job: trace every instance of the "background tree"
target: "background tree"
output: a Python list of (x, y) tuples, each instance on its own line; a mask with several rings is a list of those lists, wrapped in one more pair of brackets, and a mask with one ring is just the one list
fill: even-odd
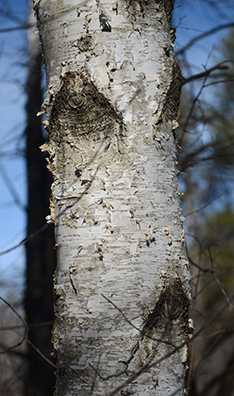
[[(32, 27), (29, 29), (30, 61), (27, 89), (28, 98), (27, 105), (26, 147), (27, 181), (28, 195), (27, 235), (29, 238), (26, 244), (26, 276), (25, 309), (27, 321), (30, 325), (29, 340), (34, 345), (49, 359), (51, 359), (50, 353), (52, 352), (51, 337), (51, 333), (53, 321), (53, 285), (52, 276), (55, 269), (56, 257), (54, 247), (54, 243), (53, 227), (48, 227), (41, 232), (37, 232), (45, 225), (45, 218), (48, 213), (48, 206), (50, 193), (51, 175), (45, 167), (45, 157), (38, 148), (45, 142), (45, 137), (43, 133), (41, 121), (37, 114), (41, 110), (42, 97), (41, 50), (39, 42), (39, 37), (35, 33), (35, 19), (31, 8), (29, 19), (29, 23)], [(52, 395), (54, 386), (54, 369), (47, 361), (42, 358), (34, 348), (29, 347), (28, 368), (25, 374), (25, 396), (28, 395), (48, 396)], [(35, 237), (30, 237), (35, 234)]]
[[(45, 140), (42, 130), (41, 121), (35, 114), (40, 110), (42, 101), (41, 78), (41, 52), (38, 37), (35, 33), (36, 25), (31, 2), (25, 5), (22, 1), (18, 10), (16, 5), (9, 1), (0, 3), (0, 12), (3, 22), (3, 16), (11, 21), (11, 27), (4, 28), (4, 23), (1, 24), (1, 38), (5, 37), (2, 54), (3, 59), (14, 55), (9, 64), (5, 77), (4, 74), (5, 62), (1, 63), (2, 78), (1, 85), (15, 83), (14, 91), (19, 87), (18, 99), (22, 100), (23, 94), (26, 90), (28, 97), (26, 108), (27, 116), (27, 124), (25, 129), (24, 123), (18, 123), (9, 131), (1, 136), (1, 174), (12, 199), (19, 211), (27, 215), (27, 234), (29, 238), (26, 245), (27, 273), (25, 297), (23, 302), (22, 286), (19, 282), (20, 275), (19, 270), (20, 254), (16, 255), (15, 263), (8, 265), (8, 273), (11, 269), (12, 276), (8, 276), (7, 284), (8, 290), (4, 290), (3, 278), (7, 276), (2, 263), (1, 295), (10, 302), (10, 307), (1, 300), (1, 344), (2, 352), (6, 352), (8, 356), (0, 355), (1, 373), (1, 395), (51, 395), (53, 391), (54, 379), (54, 370), (45, 359), (51, 359), (51, 331), (53, 320), (53, 293), (52, 276), (55, 266), (55, 256), (53, 230), (49, 227), (44, 227), (43, 232), (38, 232), (45, 224), (45, 217), (48, 213), (51, 176), (45, 165), (44, 155), (40, 152), (39, 147)], [(22, 192), (22, 181), (19, 189), (14, 175), (9, 176), (9, 171), (12, 167), (12, 163), (18, 159), (18, 173), (20, 166), (20, 158), (26, 158), (28, 196), (26, 205)], [(27, 346), (11, 349), (21, 343), (25, 332), (21, 319), (11, 310), (11, 305), (21, 313), (24, 304), (29, 328)], [(11, 223), (11, 212), (15, 214), (14, 205), (9, 213), (9, 222)], [(14, 264), (18, 267), (17, 276), (13, 275)], [(13, 110), (10, 118), (17, 117), (17, 112)], [(28, 39), (29, 47), (26, 46), (27, 41), (26, 32), (29, 27)], [(30, 17), (27, 21), (28, 4), (30, 8)], [(7, 114), (2, 116), (2, 129)], [(5, 212), (9, 206), (1, 205), (1, 211), (5, 206)], [(2, 197), (6, 195), (1, 185)], [(12, 233), (13, 231), (16, 223), (12, 223)], [(10, 98), (10, 90), (5, 97)], [(17, 31), (16, 40), (12, 38)], [(13, 221), (18, 222), (16, 214)], [(38, 352), (45, 354), (43, 358)], [(21, 178), (17, 174), (17, 181)], [(25, 7), (26, 13), (21, 10)], [(27, 79), (27, 69), (29, 74)]]
[[(25, 197), (24, 152), (24, 116), (19, 110), (19, 106), (24, 107), (26, 98), (25, 91), (26, 67), (28, 56), (26, 42), (26, 30), (9, 31), (8, 28), (18, 28), (25, 24), (24, 14), (27, 10), (26, 4), (22, 1), (13, 7), (11, 3), (0, 1), (0, 32), (0, 90), (1, 94), (0, 105), (1, 128), (0, 137), (0, 215), (1, 219), (0, 226), (1, 253), (19, 242), (25, 237), (24, 230), (27, 210)], [(22, 341), (25, 330), (20, 319), (10, 308), (7, 304), (0, 300), (0, 337), (1, 341), (0, 356), (0, 393), (4, 396), (21, 396), (23, 392), (23, 385), (25, 369), (26, 351), (26, 345), (21, 345), (17, 348), (13, 348)], [(23, 303), (22, 305), (24, 282), (24, 249), (23, 244), (21, 248), (12, 250), (6, 255), (0, 257), (1, 270), (0, 283), (0, 295), (11, 304), (19, 314), (23, 315)]]
[[(187, 220), (189, 248), (192, 275), (193, 308), (191, 313), (196, 328), (201, 328), (207, 319), (215, 316), (225, 302), (232, 296), (233, 282), (232, 247), (233, 231), (232, 227), (233, 215), (233, 200), (232, 196), (233, 186), (233, 162), (234, 156), (233, 145), (234, 141), (233, 126), (233, 59), (233, 29), (223, 42), (212, 61), (217, 63), (204, 71), (199, 87), (196, 79), (199, 75), (191, 79), (184, 80), (184, 83), (192, 81), (193, 86), (183, 91), (180, 123), (181, 127), (177, 131), (177, 138), (181, 146), (179, 164), (181, 184), (184, 191), (185, 216)], [(199, 337), (191, 347), (191, 364), (188, 381), (189, 395), (209, 395), (232, 394), (233, 390), (233, 329), (233, 308), (230, 302), (229, 310), (221, 317), (216, 320), (210, 328)], [(196, 86), (197, 93), (193, 94)]]

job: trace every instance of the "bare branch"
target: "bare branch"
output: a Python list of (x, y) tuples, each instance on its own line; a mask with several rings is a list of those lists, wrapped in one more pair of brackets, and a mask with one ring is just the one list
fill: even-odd
[(22, 337), (21, 341), (14, 345), (14, 346), (6, 348), (6, 350), (0, 352), (0, 354), (3, 354), (21, 345), (27, 338), (28, 333), (29, 329), (26, 323), (21, 315), (14, 309), (12, 305), (5, 300), (5, 299), (0, 296), (0, 300), (2, 300), (15, 314), (21, 321), (22, 322), (25, 329), (24, 334)]
[(35, 27), (36, 29), (36, 25), (34, 24), (24, 24), (26, 25), (20, 26), (12, 27), (0, 29), (0, 34), (2, 33), (6, 33), (14, 31), (23, 30), (29, 29)]
[(188, 213), (185, 215), (183, 216), (186, 218), (191, 215), (195, 213), (197, 213), (201, 211), (205, 208), (211, 204), (216, 200), (220, 198), (226, 194), (227, 192), (227, 190), (225, 191), (216, 197), (211, 200), (206, 204), (202, 206), (202, 207), (198, 209)]
[(226, 24), (220, 25), (210, 30), (199, 35), (195, 37), (191, 40), (181, 49), (175, 52), (176, 55), (185, 54), (183, 53), (187, 50), (198, 41), (203, 39), (215, 33), (220, 30), (232, 27), (234, 26), (234, 22), (230, 23), (228, 23)]
[(211, 68), (206, 70), (203, 72), (193, 75), (188, 78), (183, 78), (182, 81), (182, 85), (184, 85), (191, 81), (193, 81), (202, 78), (210, 76), (211, 73), (216, 70), (228, 70), (229, 68), (230, 67), (224, 64), (227, 63), (234, 62), (233, 60), (226, 60), (216, 65)]
[(56, 368), (58, 367), (52, 362), (37, 348), (30, 340), (26, 339), (25, 341), (31, 346), (32, 346), (35, 351), (49, 364), (53, 367)]
[(150, 364), (148, 363), (144, 366), (137, 372), (115, 389), (106, 396), (113, 396), (117, 394), (119, 392), (125, 387), (131, 383), (142, 374), (147, 371), (166, 360), (167, 359), (172, 356), (177, 352), (181, 350), (182, 348), (190, 343), (195, 339), (207, 328), (220, 316), (222, 315), (234, 300), (234, 294), (230, 299), (228, 303), (211, 319), (203, 326), (190, 338), (189, 338), (179, 346), (173, 349), (173, 350), (154, 362)]
[(141, 335), (154, 341), (167, 344), (168, 345), (175, 347), (171, 342), (166, 341), (161, 338), (162, 339), (157, 339), (150, 336), (144, 331), (141, 330), (130, 321), (122, 311), (119, 307), (118, 307), (109, 299), (105, 296), (106, 295), (100, 294), (117, 310), (118, 310), (128, 324), (138, 331)]

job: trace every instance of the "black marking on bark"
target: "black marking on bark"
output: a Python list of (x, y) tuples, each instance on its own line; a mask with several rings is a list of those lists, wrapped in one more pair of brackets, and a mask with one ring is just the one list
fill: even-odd
[(102, 31), (105, 32), (111, 32), (111, 26), (109, 22), (108, 23), (108, 19), (106, 19), (104, 14), (100, 14), (99, 18), (100, 22), (100, 26), (102, 27)]
[(181, 95), (182, 79), (180, 71), (180, 69), (176, 60), (172, 68), (171, 81), (170, 85), (165, 98), (163, 98), (163, 102), (161, 112), (161, 116), (158, 121), (156, 125), (158, 125), (165, 121), (166, 122), (170, 120), (175, 120), (178, 118), (179, 112), (180, 99)]
[(72, 288), (75, 294), (77, 295), (77, 290), (75, 286), (74, 280), (73, 279), (71, 274), (70, 277), (70, 282), (72, 286)]
[(80, 169), (76, 169), (75, 171), (75, 175), (79, 178), (81, 176), (82, 172)]
[(110, 23), (111, 19), (107, 14), (104, 9), (103, 6), (100, 6), (99, 14), (99, 18), (100, 26), (102, 27), (102, 31), (107, 32), (111, 32), (111, 27)]
[(188, 312), (190, 301), (183, 289), (181, 280), (177, 277), (162, 290), (156, 303), (151, 313), (147, 317), (144, 323), (143, 327), (140, 331), (139, 339), (133, 347), (131, 351), (129, 359), (121, 362), (126, 365), (126, 370), (131, 362), (135, 357), (137, 353), (141, 348), (142, 344), (149, 357), (153, 351), (154, 354), (155, 343), (159, 344), (162, 343), (171, 347), (175, 348), (174, 341), (178, 335), (184, 339), (189, 335), (189, 323), (188, 321), (189, 317)]
[(169, 31), (172, 42), (174, 42), (175, 38), (175, 28), (172, 28), (171, 24), (172, 12), (174, 4), (174, 0), (126, 0), (127, 6), (127, 10), (130, 11), (131, 15), (136, 18), (136, 14), (140, 14), (140, 16), (144, 18), (145, 16), (146, 11), (152, 7), (152, 4), (155, 8), (156, 12), (161, 12), (163, 9), (166, 14), (166, 16), (168, 24)]
[(83, 52), (89, 51), (93, 49), (92, 36), (90, 35), (84, 35), (86, 36), (82, 36), (81, 38), (77, 40), (77, 45), (80, 51)]
[(157, 131), (160, 130), (161, 125), (170, 121), (177, 120), (179, 115), (179, 111), (181, 92), (182, 83), (182, 79), (179, 65), (175, 59), (172, 67), (171, 76), (171, 81), (168, 89), (165, 96), (162, 96), (161, 102), (160, 102), (157, 110), (155, 114), (158, 115), (158, 119), (154, 126), (154, 139), (157, 140), (158, 136)]
[[(145, 322), (143, 327), (142, 332), (150, 336), (157, 330), (164, 333), (165, 329), (166, 329), (165, 335), (168, 340), (171, 338), (171, 331), (173, 327), (173, 321), (180, 321), (176, 323), (176, 327), (181, 330), (179, 332), (188, 334), (188, 310), (190, 303), (190, 301), (183, 290), (181, 281), (178, 277), (172, 282), (164, 287), (152, 311), (148, 316)], [(140, 336), (143, 340), (144, 335)]]
[(127, 7), (126, 8), (129, 13), (130, 17), (134, 19), (132, 20), (136, 20), (138, 16), (144, 18), (147, 10), (147, 6), (149, 6), (149, 0), (126, 0)]
[(174, 42), (175, 38), (175, 29), (172, 28), (171, 25), (172, 12), (174, 4), (174, 0), (125, 0), (127, 4), (127, 12), (128, 10), (135, 19), (137, 14), (144, 18), (145, 16), (146, 11), (154, 6), (156, 12), (161, 12), (163, 9), (166, 14), (168, 25), (170, 32), (170, 36), (173, 42)]
[(170, 35), (172, 42), (174, 42), (176, 37), (175, 33), (176, 29), (174, 28), (172, 28), (171, 23), (172, 13), (174, 5), (174, 0), (160, 0), (163, 1), (165, 5), (165, 9), (167, 17), (169, 27), (170, 31)]
[(81, 186), (86, 184), (91, 182), (89, 181), (91, 180), (84, 179), (81, 181)]
[(175, 62), (172, 69), (172, 79), (167, 95), (166, 101), (164, 105), (163, 112), (163, 116), (166, 120), (166, 121), (170, 119), (170, 120), (177, 119), (179, 114), (180, 99), (181, 95), (182, 79), (180, 70), (179, 66), (177, 62)]
[(105, 138), (111, 138), (112, 135), (117, 134), (117, 138), (123, 139), (124, 133), (124, 123), (121, 115), (114, 108), (108, 100), (95, 86), (91, 81), (80, 72), (68, 72), (62, 78), (60, 91), (53, 98), (52, 108), (47, 129), (48, 136), (58, 144), (69, 135), (71, 135), (79, 140), (79, 135), (96, 141)]
[(156, 242), (156, 241), (155, 237), (150, 237), (148, 238), (147, 238), (145, 242), (147, 247), (150, 247), (151, 244)]

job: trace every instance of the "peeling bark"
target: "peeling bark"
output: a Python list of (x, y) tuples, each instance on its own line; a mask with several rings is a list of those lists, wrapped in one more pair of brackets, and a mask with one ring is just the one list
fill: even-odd
[[(91, 0), (78, 3), (71, 1), (41, 1), (36, 6), (47, 74), (47, 98), (44, 104), (47, 115), (46, 127), (49, 139), (46, 148), (50, 155), (49, 169), (53, 172), (51, 221), (55, 221), (56, 243), (58, 263), (54, 278), (56, 324), (53, 331), (53, 341), (58, 360), (56, 395), (107, 395), (148, 362), (153, 362), (184, 342), (188, 336), (189, 276), (176, 173), (176, 146), (172, 130), (176, 127), (180, 95), (181, 79), (173, 51), (173, 31), (170, 25), (171, 1)], [(184, 394), (183, 384), (186, 365), (186, 347), (159, 365), (144, 373), (121, 391), (121, 395), (169, 395), (178, 390), (178, 395)]]

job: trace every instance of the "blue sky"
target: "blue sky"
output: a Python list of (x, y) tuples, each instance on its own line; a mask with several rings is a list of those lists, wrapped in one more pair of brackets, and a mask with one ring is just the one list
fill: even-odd
[[(199, 35), (219, 26), (230, 23), (234, 23), (234, 12), (233, 1), (225, 0), (220, 2), (207, 0), (207, 1), (198, 0), (194, 1), (186, 0), (175, 0), (175, 5), (173, 13), (173, 24), (177, 29), (176, 34), (177, 38), (175, 51), (186, 45), (191, 39)], [(199, 41), (188, 50), (186, 54), (189, 63), (193, 68), (193, 73), (204, 71), (203, 65), (209, 67), (212, 65), (213, 57), (215, 54), (215, 50), (220, 46), (220, 42), (223, 37), (228, 34), (229, 29), (225, 28), (220, 30), (214, 34), (207, 36), (206, 38)], [(216, 6), (210, 7), (211, 2)], [(218, 6), (222, 3), (222, 7)]]
[[(24, 207), (26, 204), (26, 183), (25, 164), (23, 156), (24, 142), (23, 134), (25, 125), (25, 113), (24, 108), (26, 101), (26, 96), (24, 91), (27, 72), (27, 33), (26, 29), (16, 31), (6, 32), (0, 33), (0, 117), (1, 121), (0, 128), (0, 238), (0, 252), (20, 242), (25, 235), (25, 211), (20, 208), (16, 202), (18, 199)], [(23, 247), (5, 255), (0, 257), (0, 261), (1, 275), (0, 279), (1, 295), (5, 290), (4, 284), (7, 283), (7, 287), (13, 287), (22, 288), (23, 281), (25, 260)], [(27, 21), (27, 8), (28, 2), (24, 0), (19, 2), (14, 1), (6, 2), (0, 2), (0, 30), (7, 28), (13, 28), (19, 26)], [(9, 191), (13, 188), (13, 194)]]
[[(20, 242), (25, 236), (26, 214), (14, 200), (19, 199), (22, 205), (26, 205), (26, 172), (23, 151), (25, 142), (23, 136), (26, 120), (25, 106), (26, 96), (24, 89), (26, 81), (28, 56), (27, 51), (27, 30), (0, 32), (0, 115), (1, 119), (0, 132), (0, 252), (13, 246)], [(176, 0), (173, 18), (173, 22), (177, 29), (176, 50), (187, 43), (191, 38), (222, 24), (234, 22), (234, 8), (231, 1), (222, 3), (222, 10), (210, 8), (209, 2), (199, 1)], [(2, 285), (6, 282), (6, 288), (16, 287), (22, 290), (25, 264), (24, 247), (21, 247), (5, 255), (0, 255), (0, 266), (1, 270), (0, 285), (0, 295), (4, 292)], [(215, 54), (215, 49), (220, 43), (221, 38), (229, 31), (225, 29), (199, 42), (187, 52), (187, 58), (194, 74), (203, 70), (203, 65), (210, 67), (213, 63), (213, 57), (208, 55)], [(0, 5), (0, 31), (5, 28), (20, 26), (27, 22), (28, 6), (28, 0), (1, 0)], [(9, 185), (14, 188), (13, 196), (9, 189)]]

